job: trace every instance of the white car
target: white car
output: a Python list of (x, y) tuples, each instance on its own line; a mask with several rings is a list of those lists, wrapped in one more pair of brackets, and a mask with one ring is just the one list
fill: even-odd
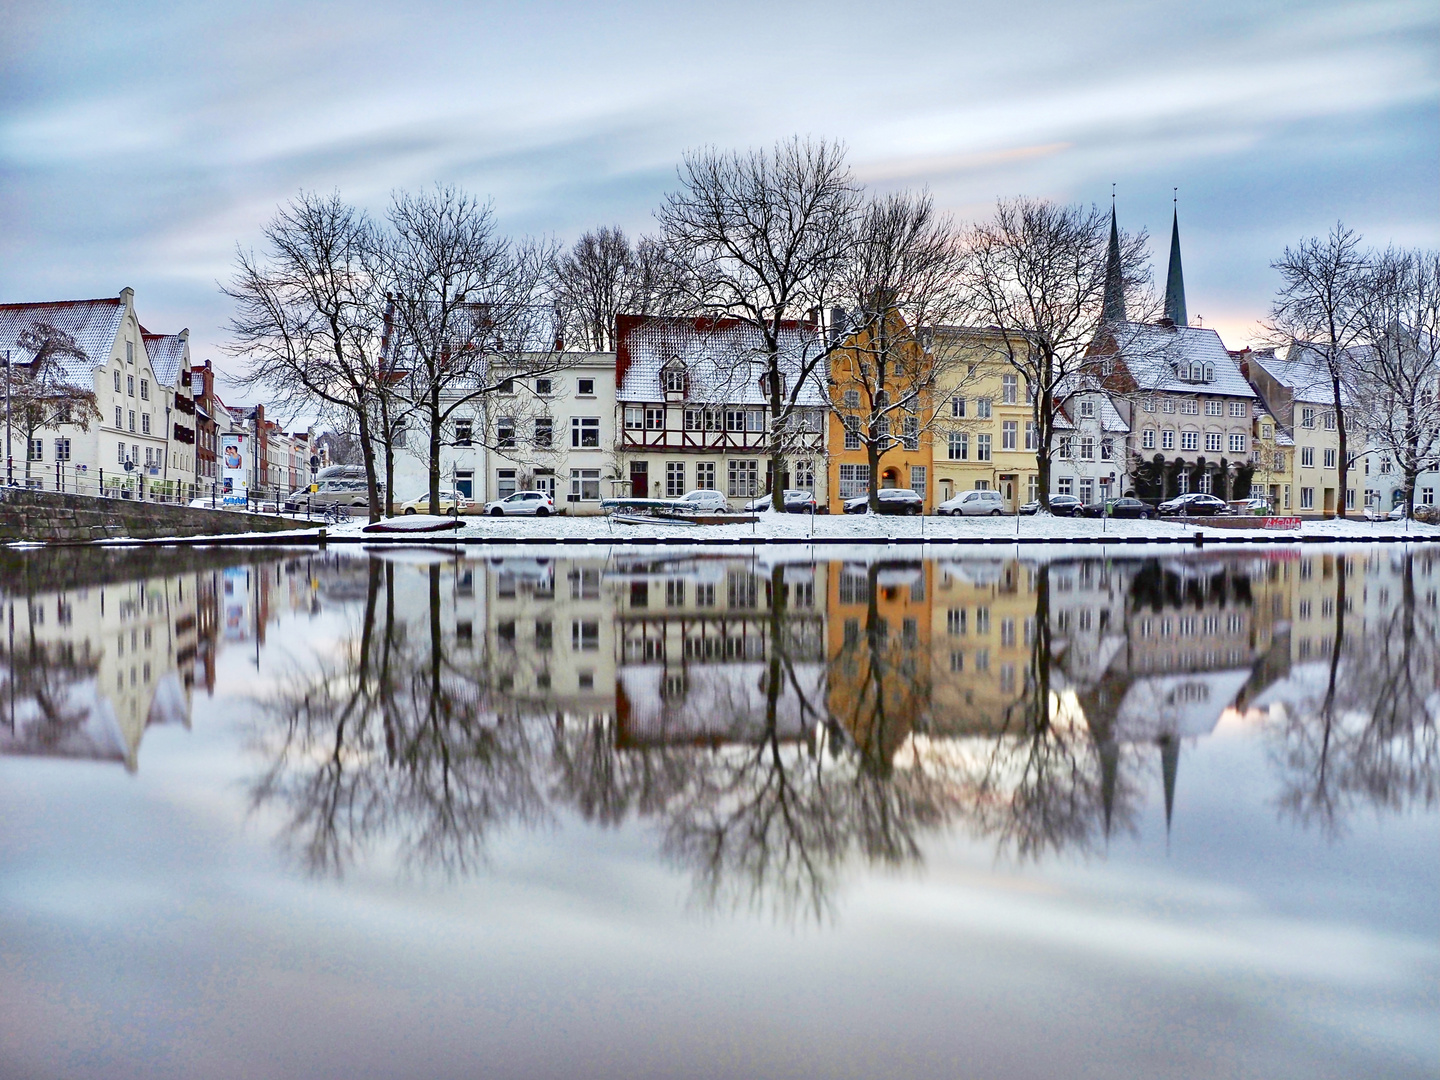
[(491, 501), (484, 505), (484, 513), (491, 516), (500, 516), (523, 515), (545, 517), (555, 513), (555, 506), (552, 498), (548, 493), (540, 491), (520, 491), (503, 499)]
[[(447, 515), (456, 515), (467, 512), (470, 507), (469, 499), (454, 489), (441, 488), (439, 492), (439, 513)], [(408, 515), (429, 513), (429, 498), (428, 493), (401, 504), (397, 508), (398, 512)]]
[(939, 504), (936, 508), (937, 515), (948, 516), (971, 516), (975, 515), (1000, 516), (1005, 513), (1003, 497), (999, 490), (976, 490), (963, 492)]
[(729, 513), (729, 506), (725, 497), (721, 492), (714, 490), (702, 490), (698, 489), (689, 492), (676, 502), (677, 508), (683, 511), (706, 513)]
[[(795, 489), (785, 489), (783, 496), (784, 511), (791, 513), (813, 513), (819, 508), (816, 499), (810, 491)], [(746, 512), (765, 512), (771, 509), (771, 495), (767, 494), (747, 503), (744, 508)]]

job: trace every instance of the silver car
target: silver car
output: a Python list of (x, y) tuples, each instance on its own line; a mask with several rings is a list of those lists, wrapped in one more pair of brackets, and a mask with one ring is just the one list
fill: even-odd
[(937, 515), (973, 516), (974, 515), (999, 516), (1005, 513), (1003, 496), (999, 490), (983, 490), (978, 489), (960, 493), (936, 507)]

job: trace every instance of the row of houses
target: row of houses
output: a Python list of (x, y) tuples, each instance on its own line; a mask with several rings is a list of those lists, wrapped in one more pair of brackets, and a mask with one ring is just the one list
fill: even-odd
[[(1398, 502), (1404, 478), (1382, 452), (1360, 453), (1341, 493), (1337, 418), (1316, 356), (1306, 347), (1229, 350), (1214, 329), (1188, 325), (1176, 223), (1163, 318), (1151, 323), (1128, 320), (1122, 294), (1107, 295), (1105, 318), (1084, 362), (1055, 388), (1049, 491), (1091, 501), (1130, 493), (1154, 500), (1192, 491), (1268, 495), (1276, 511), (1324, 514)], [(614, 352), (559, 351), (471, 401), (450, 399), (440, 440), (442, 482), (475, 502), (503, 498), (520, 489), (543, 490), (571, 514), (599, 513), (602, 498), (676, 497), (695, 489), (717, 490), (738, 503), (771, 489), (772, 410), (763, 343), (756, 328), (739, 320), (620, 315)], [(958, 493), (977, 488), (998, 490), (1008, 510), (1039, 497), (1037, 389), (1006, 356), (1005, 335), (994, 327), (900, 327), (917, 352), (909, 377), (924, 383), (910, 411), (886, 415), (891, 444), (878, 457), (868, 453), (861, 418), (874, 412), (875, 388), (865, 374), (871, 330), (851, 330), (843, 310), (786, 323), (780, 330), (782, 393), (790, 402), (780, 486), (810, 490), (832, 514), (871, 485), (915, 490), (928, 511)], [(286, 433), (264, 417), (264, 407), (226, 407), (210, 363), (191, 365), (187, 332), (155, 335), (142, 327), (127, 288), (115, 299), (0, 305), (0, 346), (23, 365), (28, 359), (16, 343), (25, 328), (43, 322), (70, 334), (89, 359), (70, 363), (73, 382), (94, 388), (101, 418), (86, 431), (67, 424), (33, 433), (13, 452), (26, 482), (101, 486), (128, 492), (142, 482), (178, 497), (210, 494), (219, 483), (219, 440), (232, 431), (252, 436), (246, 466), (250, 488), (286, 493), (309, 482), (309, 463), (320, 454), (308, 432)], [(428, 487), (430, 433), (414, 423), (395, 435), (395, 495), (399, 501), (421, 495)], [(1425, 473), (1417, 483), (1416, 502), (1433, 504), (1440, 474)]]
[(35, 355), (20, 344), (27, 330), (50, 327), (68, 336), (83, 355), (63, 360), (65, 381), (94, 393), (98, 417), (87, 425), (57, 424), (26, 432), (12, 419), (8, 426), (7, 475), (11, 482), (87, 493), (182, 500), (215, 496), (222, 482), (218, 460), (223, 437), (236, 432), (246, 437), (246, 479), (249, 490), (288, 492), (308, 481), (312, 454), (310, 432), (287, 433), (266, 418), (264, 406), (228, 406), (221, 397), (211, 361), (192, 365), (188, 329), (174, 334), (154, 333), (142, 324), (135, 308), (133, 290), (125, 287), (116, 297), (73, 301), (0, 304), (0, 345), (8, 378), (34, 363)]

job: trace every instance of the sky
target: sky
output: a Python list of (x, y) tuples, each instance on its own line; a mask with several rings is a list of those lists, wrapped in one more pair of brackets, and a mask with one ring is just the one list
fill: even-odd
[(263, 222), (301, 189), (333, 191), (380, 213), (394, 191), (450, 182), (491, 198), (506, 229), (568, 242), (601, 223), (645, 232), (685, 150), (706, 145), (744, 149), (796, 134), (843, 140), (857, 176), (876, 189), (926, 186), (961, 222), (987, 216), (997, 198), (1024, 195), (1103, 205), (1114, 185), (1122, 228), (1150, 231), (1157, 274), (1164, 275), (1173, 191), (1177, 188), (1189, 312), (1235, 347), (1255, 340), (1278, 280), (1268, 265), (1285, 247), (1343, 220), (1374, 243), (1440, 247), (1440, 8), (1430, 0), (1239, 2), (1013, 0), (1005, 4), (888, 3), (523, 3), (79, 3), (0, 0), (0, 301), (103, 297), (133, 286), (140, 318), (152, 332), (191, 331), (192, 358), (239, 370), (226, 351), (229, 304), (219, 291), (239, 247), (256, 246)]

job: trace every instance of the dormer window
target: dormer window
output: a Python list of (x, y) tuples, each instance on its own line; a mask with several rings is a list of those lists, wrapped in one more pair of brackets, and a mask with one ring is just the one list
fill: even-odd
[(1204, 381), (1204, 370), (1203, 365), (1193, 362), (1190, 366), (1190, 380), (1194, 382), (1199, 382)]
[[(759, 384), (762, 393), (767, 399), (770, 395), (771, 379), (770, 373), (768, 372), (761, 376)], [(785, 377), (782, 373), (779, 377), (779, 394), (783, 398), (786, 392), (786, 382)]]
[(1203, 378), (1206, 383), (1214, 382), (1214, 368), (1212, 364), (1205, 364), (1204, 369)]
[(683, 396), (686, 390), (686, 373), (684, 367), (677, 362), (673, 362), (664, 369), (662, 379), (665, 395), (679, 395)]

